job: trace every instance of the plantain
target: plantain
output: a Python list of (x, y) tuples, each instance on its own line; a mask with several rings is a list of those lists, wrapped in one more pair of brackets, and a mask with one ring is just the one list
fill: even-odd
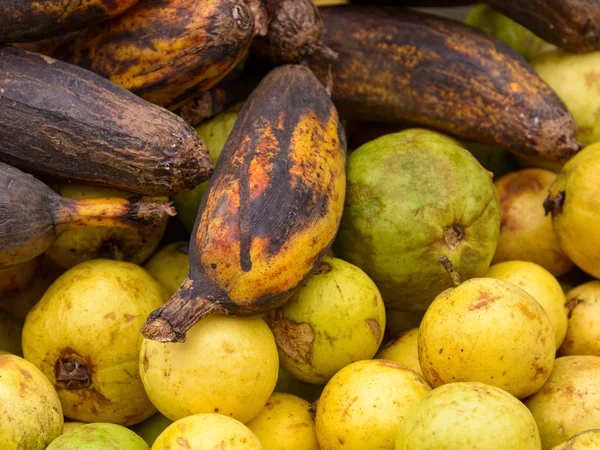
[(102, 27), (95, 27), (74, 40), (69, 61), (103, 76), (155, 104), (175, 109), (191, 96), (208, 90), (226, 76), (247, 53), (255, 33), (254, 18), (249, 8), (243, 0), (147, 0), (140, 3), (126, 13)]
[(141, 331), (146, 338), (164, 342), (183, 342), (187, 330), (203, 318), (214, 313), (243, 316), (260, 314), (282, 305), (318, 267), (331, 245), (340, 223), (345, 195), (346, 140), (337, 112), (324, 87), (306, 67), (298, 65), (284, 65), (272, 70), (249, 97), (243, 107), (215, 166), (215, 172), (202, 199), (189, 247), (190, 268), (187, 277), (179, 289), (164, 306), (150, 314)]
[(318, 9), (312, 0), (265, 0), (265, 6), (269, 23), (267, 32), (265, 36), (256, 36), (252, 43), (252, 52), (275, 64), (298, 63), (315, 53), (321, 54), (327, 58), (335, 59), (335, 53), (321, 43), (321, 39), (323, 31), (323, 26)]
[(478, 0), (313, 0), (316, 5), (320, 7), (329, 6), (345, 5), (349, 3), (379, 5), (391, 5), (415, 7), (452, 7), (476, 4)]
[(91, 0), (83, 1), (61, 0), (1, 0), (0, 5), (0, 42), (26, 42), (50, 38), (73, 31), (79, 30), (120, 15), (136, 4), (139, 0)]
[(34, 177), (4, 163), (0, 163), (0, 268), (24, 262), (39, 256), (49, 248), (57, 237), (66, 231), (86, 227), (123, 227), (127, 228), (150, 223), (163, 218), (167, 215), (175, 215), (171, 205), (165, 202), (155, 203), (147, 202), (135, 197), (129, 199), (121, 198), (86, 199), (75, 200), (62, 197), (57, 194), (48, 186)]
[(0, 160), (28, 172), (49, 177), (108, 187), (147, 196), (168, 196), (190, 190), (210, 177), (212, 166), (204, 144), (193, 128), (173, 113), (144, 101), (128, 91), (93, 73), (73, 65), (44, 56), (9, 47), (0, 47)]
[(339, 54), (337, 61), (327, 61), (318, 57), (311, 58), (309, 65), (322, 80), (332, 79), (332, 97), (343, 119), (388, 122), (410, 122), (450, 134), (464, 140), (496, 146), (532, 160), (549, 161), (566, 161), (581, 148), (575, 139), (577, 129), (573, 116), (559, 97), (534, 71), (526, 61), (506, 44), (472, 27), (449, 19), (396, 7), (352, 5), (322, 9), (321, 13), (325, 26), (324, 43)]
[(484, 0), (488, 5), (529, 29), (539, 37), (548, 42), (571, 52), (580, 53), (592, 51), (600, 49), (600, 2), (595, 0)]

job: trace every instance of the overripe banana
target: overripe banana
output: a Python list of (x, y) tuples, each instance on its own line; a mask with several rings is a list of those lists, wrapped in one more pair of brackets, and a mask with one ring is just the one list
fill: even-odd
[(148, 196), (168, 196), (187, 191), (209, 178), (212, 168), (206, 148), (194, 129), (173, 113), (145, 101), (102, 77), (73, 65), (11, 47), (0, 47), (0, 160), (31, 173), (90, 184), (104, 186)]
[(0, 42), (24, 42), (50, 38), (69, 32), (78, 30), (93, 25), (121, 14), (136, 4), (139, 0), (91, 0), (83, 1), (61, 0), (1, 0), (0, 5)]
[(150, 102), (173, 110), (190, 97), (208, 90), (226, 76), (247, 53), (255, 33), (254, 17), (244, 0), (149, 0), (141, 2), (126, 13), (102, 27), (98, 27), (82, 35), (75, 40), (69, 61), (93, 71), (126, 88)]
[(331, 245), (339, 226), (345, 195), (345, 179), (346, 145), (345, 136), (335, 108), (325, 89), (308, 69), (299, 65), (285, 65), (271, 71), (250, 96), (241, 111), (215, 167), (215, 172), (203, 197), (190, 244), (190, 271), (180, 289), (163, 307), (151, 313), (141, 331), (146, 338), (166, 342), (184, 342), (186, 330), (211, 313), (235, 315), (256, 315), (278, 307), (314, 272)]
[(498, 146), (531, 160), (564, 162), (579, 150), (580, 146), (575, 140), (576, 126), (573, 116), (552, 89), (537, 75), (526, 61), (506, 44), (476, 29), (455, 21), (402, 8), (380, 6), (376, 7), (352, 5), (322, 9), (321, 13), (325, 26), (324, 43), (338, 53), (339, 60), (328, 62), (314, 56), (309, 65), (322, 80), (332, 79), (332, 97), (342, 118), (388, 122), (407, 121), (444, 132), (465, 140)]
[(586, 52), (600, 49), (600, 2), (595, 0), (484, 0), (488, 5), (529, 29), (544, 40), (571, 52)]
[(147, 224), (166, 215), (174, 215), (174, 208), (168, 203), (149, 203), (136, 198), (114, 198), (75, 200), (61, 197), (41, 181), (7, 164), (0, 163), (0, 268), (28, 261), (40, 255), (48, 249), (59, 235), (69, 230), (88, 227), (134, 227), (140, 224)]

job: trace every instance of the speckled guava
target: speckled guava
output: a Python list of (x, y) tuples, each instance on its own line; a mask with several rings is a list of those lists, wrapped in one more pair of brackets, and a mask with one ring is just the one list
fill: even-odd
[(77, 427), (63, 434), (56, 439), (45, 450), (149, 450), (148, 444), (140, 437), (126, 427), (110, 423), (89, 423)]

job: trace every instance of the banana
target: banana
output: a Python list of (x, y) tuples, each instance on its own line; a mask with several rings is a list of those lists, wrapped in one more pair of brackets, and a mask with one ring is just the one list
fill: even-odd
[(208, 90), (226, 76), (247, 53), (255, 33), (254, 16), (243, 0), (153, 0), (141, 2), (125, 14), (103, 26), (88, 31), (75, 40), (69, 61), (103, 76), (155, 104), (175, 109), (191, 96)]
[(51, 38), (69, 32), (79, 30), (88, 26), (92, 26), (123, 13), (136, 4), (139, 0), (91, 0), (83, 1), (61, 0), (3, 0), (0, 4), (0, 42), (25, 42)]
[(318, 57), (311, 58), (309, 65), (322, 81), (330, 79), (333, 86), (332, 97), (342, 118), (386, 122), (408, 121), (449, 134), (464, 140), (497, 146), (532, 160), (565, 162), (581, 148), (575, 139), (577, 129), (573, 116), (559, 97), (533, 70), (527, 62), (506, 44), (474, 28), (449, 19), (396, 7), (350, 5), (322, 9), (321, 13), (325, 26), (324, 43), (339, 54), (338, 61), (326, 61)]
[(155, 196), (169, 196), (190, 190), (210, 177), (212, 167), (205, 145), (192, 127), (175, 114), (145, 101), (124, 89), (93, 73), (73, 65), (44, 56), (9, 47), (0, 47), (0, 160), (25, 171), (54, 178), (109, 187), (142, 195)]
[(409, 7), (452, 7), (476, 4), (478, 0), (313, 0), (316, 5), (320, 7), (331, 6), (344, 5), (352, 3), (359, 4), (384, 5), (411, 6)]
[(571, 52), (582, 53), (600, 49), (600, 2), (595, 0), (484, 0), (488, 5), (524, 26), (546, 41)]
[(321, 38), (323, 31), (323, 26), (318, 9), (312, 0), (264, 0), (269, 20), (268, 30), (266, 36), (256, 36), (251, 47), (253, 52), (274, 64), (298, 63), (315, 53), (321, 54), (327, 58), (335, 59), (335, 53), (321, 43)]
[(243, 316), (260, 314), (282, 305), (318, 267), (331, 245), (340, 223), (345, 195), (346, 140), (337, 112), (325, 89), (306, 67), (298, 65), (284, 65), (272, 70), (250, 96), (241, 111), (215, 167), (215, 173), (202, 200), (189, 248), (190, 269), (187, 277), (180, 288), (163, 307), (151, 313), (141, 331), (146, 338), (164, 342), (183, 342), (187, 330), (203, 318), (214, 313)]
[(69, 230), (90, 227), (134, 227), (138, 225), (151, 223), (168, 215), (174, 215), (174, 208), (168, 203), (150, 203), (137, 198), (69, 199), (61, 197), (45, 184), (34, 177), (4, 163), (0, 163), (0, 268), (17, 264), (33, 259), (46, 251), (58, 236)]

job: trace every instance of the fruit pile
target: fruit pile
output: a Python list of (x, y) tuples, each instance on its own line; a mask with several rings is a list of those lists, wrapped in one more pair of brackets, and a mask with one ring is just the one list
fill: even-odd
[(600, 136), (600, 0), (487, 0), (480, 5), (467, 0), (91, 0), (84, 2), (12, 0), (0, 4), (0, 448), (8, 450), (223, 450), (600, 449)]

